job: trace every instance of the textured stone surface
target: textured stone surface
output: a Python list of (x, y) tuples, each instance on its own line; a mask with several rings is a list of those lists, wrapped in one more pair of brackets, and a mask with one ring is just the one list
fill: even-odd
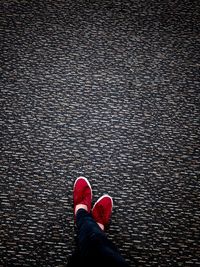
[(134, 258), (143, 266), (200, 266), (200, 250), (199, 241), (200, 231), (199, 136), (199, 65), (199, 40), (200, 16), (199, 1), (148, 1), (144, 0), (88, 1), (61, 0), (49, 1), (0, 1), (1, 74), (1, 164), (0, 254), (1, 266), (66, 266), (68, 258), (74, 248), (74, 235), (72, 197), (73, 180), (80, 175), (88, 177), (94, 189), (94, 201), (103, 193), (110, 193), (114, 198), (114, 207), (113, 218), (108, 235), (116, 244), (132, 267)]

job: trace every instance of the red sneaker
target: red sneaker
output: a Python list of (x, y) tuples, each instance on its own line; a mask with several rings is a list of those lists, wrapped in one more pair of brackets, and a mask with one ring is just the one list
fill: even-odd
[(75, 210), (76, 205), (81, 204), (83, 204), (87, 206), (88, 212), (92, 211), (91, 210), (92, 192), (91, 186), (88, 180), (84, 177), (81, 177), (77, 178), (74, 184), (73, 194), (74, 206), (74, 212)]
[(94, 205), (94, 206), (92, 210), (92, 215), (94, 220), (98, 223), (102, 224), (104, 227), (107, 226), (110, 220), (113, 206), (113, 202), (112, 197), (111, 197), (108, 195), (104, 195), (98, 199)]

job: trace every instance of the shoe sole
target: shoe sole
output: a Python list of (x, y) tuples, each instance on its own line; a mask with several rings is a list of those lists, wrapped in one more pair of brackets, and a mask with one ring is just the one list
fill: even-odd
[(73, 190), (73, 192), (76, 185), (76, 183), (77, 183), (79, 179), (81, 179), (85, 180), (85, 181), (88, 185), (91, 191), (91, 197), (92, 195), (92, 188), (87, 178), (80, 176), (82, 177), (79, 177), (75, 180)]
[(113, 209), (113, 201), (112, 197), (107, 194), (105, 194), (99, 198), (95, 203), (92, 209), (93, 212), (93, 210), (99, 201), (101, 201), (101, 199), (104, 199), (102, 198), (106, 197), (110, 198), (112, 207), (111, 209), (111, 213)]

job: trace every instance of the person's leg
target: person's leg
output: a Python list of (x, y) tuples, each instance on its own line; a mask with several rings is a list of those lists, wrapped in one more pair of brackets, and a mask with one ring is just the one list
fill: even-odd
[[(104, 196), (96, 202), (92, 211), (93, 218), (90, 213), (91, 207), (92, 192), (90, 184), (86, 178), (80, 177), (75, 181), (74, 188), (74, 207), (75, 219), (77, 227), (77, 232), (78, 242), (81, 260), (83, 262), (88, 266), (95, 266), (101, 264), (109, 265), (114, 266), (128, 266), (123, 258), (120, 254), (117, 249), (114, 245), (106, 236), (102, 229), (103, 229), (109, 221), (111, 215), (112, 209), (112, 198), (108, 196)], [(95, 219), (94, 221), (93, 216)]]
[(128, 266), (123, 258), (113, 243), (107, 238), (105, 234), (89, 213), (83, 209), (78, 209), (76, 216), (76, 222), (78, 233), (78, 243), (80, 251), (80, 255), (82, 260), (86, 265), (90, 266), (94, 266), (98, 263), (99, 265), (102, 264), (110, 266)]

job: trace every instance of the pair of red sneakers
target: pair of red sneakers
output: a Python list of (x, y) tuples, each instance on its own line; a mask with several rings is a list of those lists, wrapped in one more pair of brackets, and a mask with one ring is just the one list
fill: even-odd
[(113, 202), (112, 198), (108, 195), (104, 195), (98, 199), (91, 210), (92, 200), (92, 191), (91, 186), (88, 180), (84, 177), (80, 177), (78, 178), (77, 178), (74, 184), (73, 196), (74, 202), (74, 212), (77, 205), (82, 204), (87, 206), (87, 210), (89, 213), (91, 212), (93, 218), (98, 224), (102, 224), (104, 227), (107, 226), (110, 220), (111, 214), (112, 212)]

